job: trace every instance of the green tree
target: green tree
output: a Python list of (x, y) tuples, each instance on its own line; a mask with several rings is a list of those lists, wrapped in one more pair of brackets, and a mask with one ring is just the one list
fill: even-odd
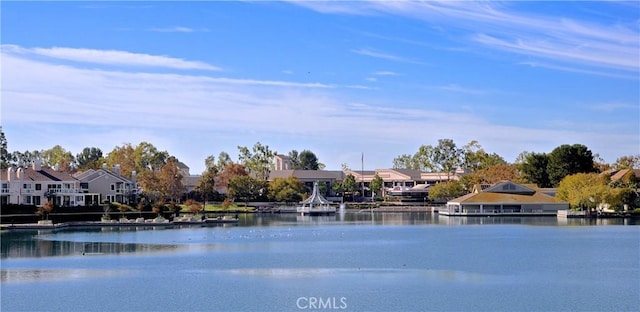
[(216, 163), (216, 169), (218, 173), (221, 173), (229, 164), (233, 164), (233, 162), (230, 157), (229, 154), (223, 151), (219, 153), (218, 159)]
[(319, 162), (317, 157), (312, 151), (308, 150), (304, 150), (299, 153), (296, 149), (289, 151), (288, 156), (291, 163), (291, 169), (300, 170), (322, 170), (325, 166)]
[(524, 163), (526, 162), (526, 158), (531, 154), (533, 153), (528, 151), (524, 151), (519, 154), (518, 155), (515, 160), (514, 163), (519, 165)]
[(106, 162), (109, 168), (111, 168), (115, 165), (120, 165), (120, 171), (121, 175), (127, 178), (131, 178), (131, 172), (136, 171), (139, 177), (147, 170), (151, 170), (148, 168), (144, 168), (144, 170), (140, 170), (136, 166), (134, 158), (134, 152), (135, 150), (131, 143), (127, 143), (120, 146), (116, 146), (112, 151), (108, 153), (106, 158)]
[(210, 155), (205, 158), (205, 172), (209, 170), (214, 170), (218, 169), (216, 167), (215, 157), (212, 155)]
[(342, 188), (344, 193), (352, 195), (352, 199), (358, 185), (355, 178), (352, 174), (348, 174), (342, 182)]
[(464, 195), (468, 193), (463, 184), (459, 181), (455, 181), (442, 182), (437, 184), (430, 187), (428, 191), (429, 198), (434, 199), (439, 199), (450, 200)]
[(2, 130), (2, 126), (0, 126), (0, 169), (5, 169), (9, 167), (10, 161), (10, 156), (8, 153), (7, 146), (7, 142), (4, 131)]
[(115, 165), (120, 165), (120, 175), (130, 179), (134, 170), (137, 174), (139, 176), (146, 171), (159, 171), (164, 165), (170, 156), (167, 151), (159, 151), (153, 144), (146, 142), (141, 142), (135, 147), (130, 143), (126, 143), (121, 146), (117, 146), (107, 155), (106, 160), (107, 165), (111, 168)]
[(261, 199), (267, 194), (268, 189), (267, 182), (261, 180), (255, 179), (249, 176), (235, 176), (229, 180), (228, 187), (228, 196), (235, 200), (244, 201), (246, 205), (249, 201)]
[(430, 172), (434, 171), (436, 167), (435, 160), (435, 148), (430, 145), (421, 145), (418, 150), (413, 156), (411, 160), (413, 164), (413, 168), (406, 168), (409, 169), (414, 169), (422, 171)]
[(578, 173), (588, 173), (595, 172), (593, 153), (586, 146), (579, 144), (569, 145), (565, 144), (554, 149), (549, 155), (549, 161), (547, 169), (551, 186), (557, 186), (564, 177)]
[(341, 202), (344, 202), (344, 194), (343, 181), (341, 180), (336, 180), (331, 186), (333, 193), (341, 196)]
[(479, 170), (485, 169), (495, 165), (506, 165), (507, 163), (502, 157), (495, 153), (490, 154), (486, 152), (475, 139), (464, 146), (462, 154), (463, 162), (463, 167), (472, 171), (473, 172)]
[(384, 184), (384, 182), (382, 178), (377, 174), (379, 173), (375, 173), (374, 177), (370, 183), (370, 188), (372, 191), (372, 199), (377, 194), (378, 196), (382, 194), (381, 190)]
[(294, 169), (309, 170), (318, 170), (319, 168), (319, 164), (317, 156), (312, 152), (308, 150), (304, 150), (298, 155), (298, 159), (299, 167)]
[(407, 154), (402, 154), (393, 159), (393, 169), (418, 169), (418, 165), (414, 162), (414, 158), (411, 155)]
[(69, 172), (73, 170), (75, 165), (75, 157), (68, 151), (59, 145), (55, 145), (55, 146), (49, 149), (42, 152), (43, 164), (51, 167), (58, 166), (60, 171)]
[(78, 169), (83, 170), (92, 169), (96, 169), (100, 168), (101, 164), (104, 160), (102, 150), (98, 148), (94, 147), (85, 147), (81, 153), (76, 154), (76, 160), (78, 167)]
[(607, 184), (608, 180), (605, 176), (594, 173), (577, 173), (565, 177), (558, 185), (556, 197), (561, 200), (569, 203), (572, 209), (585, 210), (590, 211), (596, 207), (599, 203), (610, 203), (615, 195), (611, 188)]
[(207, 200), (209, 200), (217, 193), (216, 188), (216, 179), (217, 173), (215, 164), (208, 164), (206, 171), (202, 175), (198, 182), (196, 187), (196, 191), (201, 195), (202, 202), (203, 200), (206, 209)]
[(549, 162), (549, 156), (544, 153), (528, 153), (525, 157), (524, 161), (518, 165), (521, 173), (524, 180), (530, 183), (534, 183), (541, 187), (546, 188), (552, 186), (550, 180), (547, 169)]
[(152, 144), (148, 142), (140, 142), (135, 148), (133, 152), (134, 164), (136, 172), (140, 172), (149, 168), (161, 168), (167, 161), (170, 156), (167, 151), (160, 151)]
[(9, 165), (18, 166), (26, 166), (33, 162), (34, 160), (42, 158), (42, 151), (35, 150), (31, 151), (27, 151), (24, 152), (14, 151), (8, 157), (9, 161)]
[(269, 197), (273, 200), (277, 201), (292, 202), (297, 202), (301, 200), (304, 193), (306, 189), (305, 184), (295, 177), (290, 177), (288, 178), (275, 178), (273, 181), (269, 182), (268, 191)]
[(449, 179), (451, 174), (461, 165), (461, 161), (462, 149), (458, 148), (454, 142), (450, 139), (439, 139), (438, 144), (433, 151), (433, 162), (437, 167), (439, 169), (443, 171), (447, 174), (447, 178)]
[(274, 153), (269, 149), (268, 145), (263, 145), (259, 142), (254, 144), (251, 152), (247, 147), (242, 146), (238, 146), (239, 154), (239, 162), (245, 166), (251, 176), (258, 180), (265, 181), (268, 179), (273, 161)]
[(299, 169), (300, 166), (299, 161), (299, 153), (298, 151), (294, 149), (295, 150), (291, 150), (288, 154), (289, 159), (291, 163), (291, 169)]

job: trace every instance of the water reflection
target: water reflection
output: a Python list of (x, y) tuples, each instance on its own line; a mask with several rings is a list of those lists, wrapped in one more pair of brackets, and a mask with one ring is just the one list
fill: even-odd
[[(168, 251), (193, 248), (196, 241), (207, 244), (206, 238), (214, 239), (220, 233), (207, 236), (208, 230), (185, 233), (198, 233), (199, 236), (181, 238), (179, 232), (172, 232), (183, 227), (192, 228), (194, 226), (183, 226), (159, 227), (109, 227), (65, 228), (58, 230), (27, 230), (3, 232), (0, 237), (1, 259), (10, 258), (106, 255)], [(571, 219), (551, 217), (520, 217), (514, 216), (492, 217), (452, 217), (435, 214), (429, 212), (385, 213), (363, 211), (342, 213), (330, 216), (299, 216), (295, 214), (240, 214), (239, 225), (229, 225), (233, 227), (306, 226), (329, 225), (453, 225), (487, 225), (510, 224), (551, 226), (590, 226), (613, 225), (637, 225), (637, 219)], [(149, 231), (156, 233), (171, 231), (157, 244), (138, 243), (130, 233)], [(105, 237), (113, 237), (98, 235), (105, 232), (115, 233), (122, 237), (128, 233), (128, 242), (98, 241)], [(79, 234), (76, 236), (61, 236), (57, 234), (62, 232), (66, 234)], [(215, 228), (222, 229), (226, 226), (215, 226)]]
[[(166, 251), (173, 251), (178, 249), (180, 245), (172, 244), (145, 244), (110, 242), (80, 242), (55, 240), (55, 232), (50, 230), (30, 230), (28, 231), (15, 231), (2, 233), (0, 242), (1, 250), (1, 254), (0, 258), (22, 258), (45, 257), (68, 256), (83, 256), (149, 252)], [(121, 228), (90, 228), (92, 229), (82, 229), (87, 232), (104, 231), (131, 231), (131, 229)], [(76, 229), (72, 231), (80, 231)]]
[(29, 282), (52, 281), (71, 279), (77, 279), (94, 278), (118, 275), (126, 273), (126, 270), (107, 270), (85, 269), (9, 269), (9, 270), (0, 270), (0, 282), (5, 283), (24, 283)]

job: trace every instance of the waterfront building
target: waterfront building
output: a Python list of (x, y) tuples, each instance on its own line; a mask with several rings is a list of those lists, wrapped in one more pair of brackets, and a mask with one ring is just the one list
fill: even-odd
[(392, 199), (400, 201), (426, 201), (428, 197), (428, 187), (437, 183), (458, 180), (468, 172), (461, 168), (450, 174), (439, 172), (422, 172), (418, 170), (402, 169), (349, 170), (300, 170), (286, 169), (291, 167), (289, 157), (282, 155), (276, 155), (275, 159), (274, 170), (270, 172), (269, 182), (276, 178), (284, 178), (295, 177), (304, 183), (310, 191), (315, 181), (326, 184), (326, 192), (321, 194), (331, 200), (340, 200), (332, 190), (333, 185), (338, 181), (342, 181), (349, 175), (353, 175), (358, 186), (356, 191), (366, 198), (371, 198), (373, 194), (370, 185), (376, 174), (383, 180), (383, 187), (382, 194), (375, 194), (382, 197), (391, 196)]
[(121, 175), (120, 165), (114, 165), (111, 170), (107, 170), (107, 165), (103, 164), (102, 168), (98, 169), (90, 169), (83, 172), (78, 172), (72, 176), (80, 181), (80, 188), (82, 192), (87, 193), (99, 194), (98, 198), (90, 197), (85, 201), (85, 205), (98, 205), (104, 201), (115, 202), (126, 204), (135, 204), (137, 194), (136, 179), (136, 172), (132, 171), (132, 178), (128, 179)]
[(559, 201), (554, 197), (547, 194), (534, 184), (519, 184), (509, 181), (502, 181), (483, 189), (479, 186), (474, 187), (473, 192), (464, 196), (448, 201), (446, 207), (440, 209), (439, 214), (454, 216), (473, 216), (496, 215), (548, 215), (553, 216), (557, 215), (558, 210), (564, 210), (569, 209), (569, 203)]
[(30, 166), (24, 167), (10, 167), (0, 171), (0, 176), (2, 185), (0, 200), (0, 205), (13, 204), (42, 206), (47, 200), (53, 203), (57, 206), (83, 206), (88, 199), (95, 198), (96, 194), (86, 194), (81, 190), (79, 181), (68, 173), (60, 171), (55, 167), (42, 166), (40, 160), (35, 160)]

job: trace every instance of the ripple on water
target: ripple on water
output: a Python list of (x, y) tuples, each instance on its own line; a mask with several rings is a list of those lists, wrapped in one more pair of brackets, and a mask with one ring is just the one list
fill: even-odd
[(2, 269), (0, 272), (0, 281), (3, 283), (18, 283), (41, 282), (51, 281), (74, 280), (80, 280), (88, 278), (98, 278), (130, 274), (127, 270), (107, 270), (85, 269)]

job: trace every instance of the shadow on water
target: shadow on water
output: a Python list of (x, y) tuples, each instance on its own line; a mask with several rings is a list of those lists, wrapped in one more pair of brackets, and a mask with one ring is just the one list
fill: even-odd
[[(166, 251), (176, 251), (180, 246), (176, 244), (146, 244), (111, 242), (81, 242), (60, 240), (44, 239), (55, 235), (56, 231), (50, 230), (25, 230), (21, 231), (2, 232), (0, 244), (1, 248), (0, 259), (13, 258), (31, 258), (46, 257), (69, 256), (81, 256), (127, 254)], [(64, 233), (75, 232), (91, 233), (110, 232), (128, 232), (144, 230), (149, 231), (154, 229), (118, 228), (80, 228), (78, 229), (67, 229)]]

